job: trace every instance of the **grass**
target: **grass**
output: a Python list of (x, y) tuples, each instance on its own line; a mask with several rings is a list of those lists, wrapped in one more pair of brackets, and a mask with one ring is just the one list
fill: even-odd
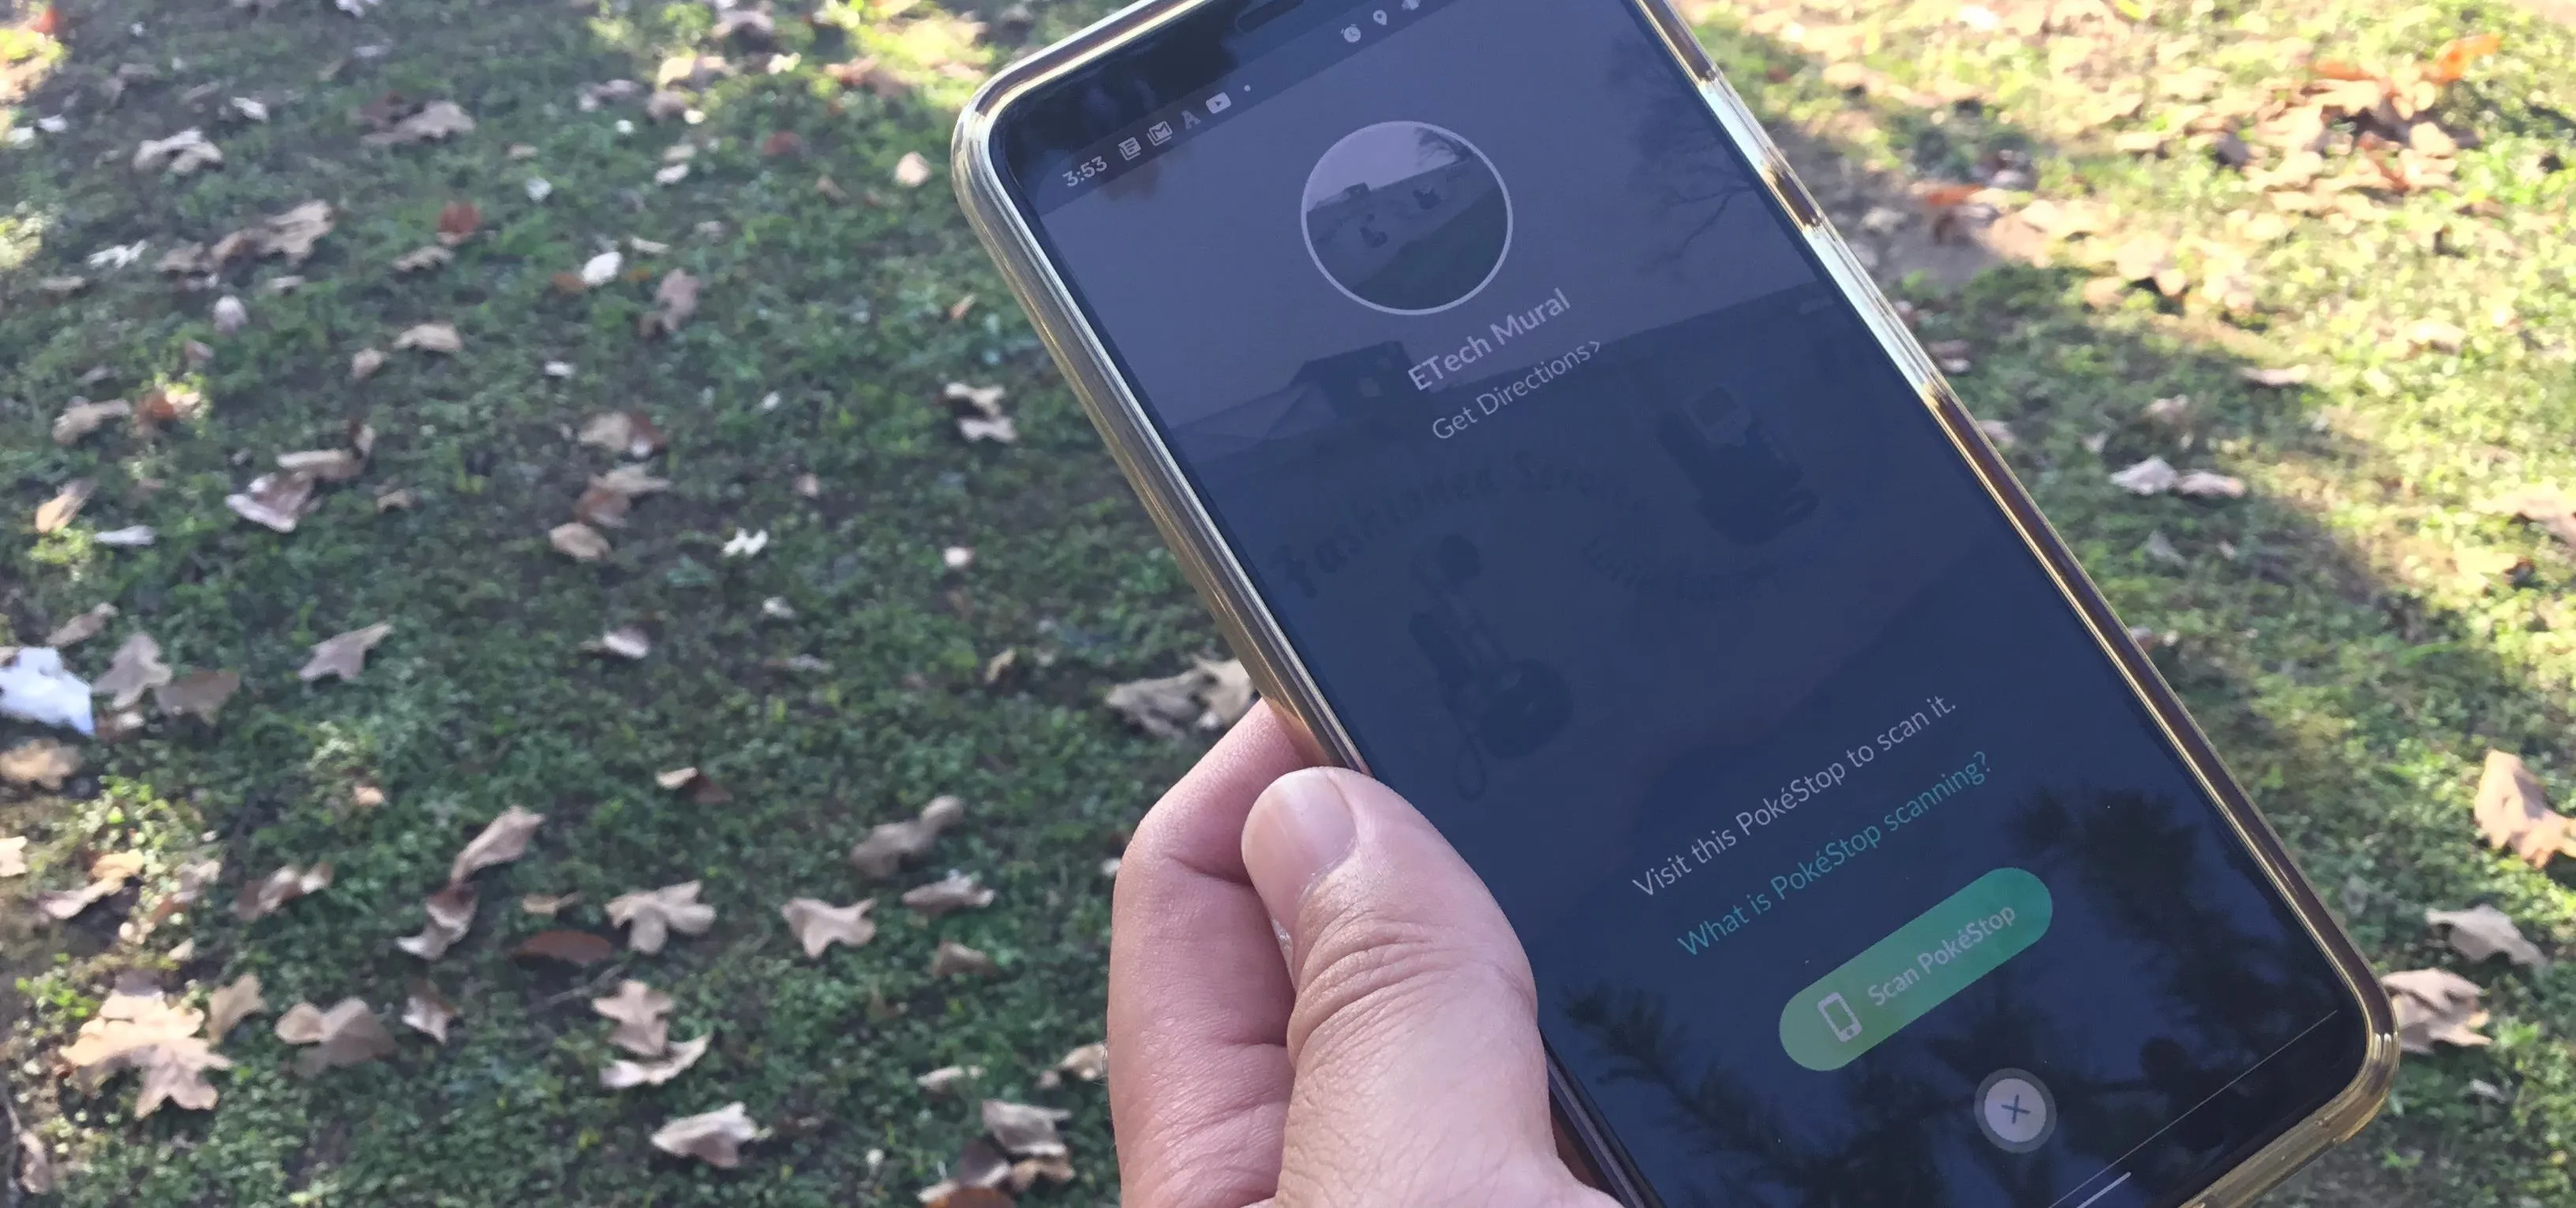
[[(891, 182), (906, 151), (940, 162), (952, 110), (988, 65), (1101, 9), (1085, 0), (968, 39), (952, 12), (920, 2), (828, 7), (829, 22), (780, 19), (778, 54), (718, 45), (702, 5), (394, 3), (352, 20), (313, 0), (263, 10), (106, 0), (65, 14), (58, 38), (0, 37), (0, 87), (31, 87), (10, 121), (69, 120), (0, 154), (0, 512), (22, 518), (76, 476), (101, 485), (71, 528), (0, 543), (0, 643), (32, 641), (101, 600), (125, 613), (72, 660), (93, 675), (125, 634), (148, 629), (176, 666), (240, 669), (246, 685), (213, 727), (176, 719), (104, 748), (61, 795), (0, 789), (0, 833), (33, 836), (30, 877), (0, 883), (0, 1046), (20, 1119), (80, 1167), (57, 1197), (71, 1205), (905, 1204), (974, 1131), (972, 1103), (925, 1098), (910, 1077), (948, 1063), (984, 1066), (978, 1092), (1064, 1105), (1081, 1180), (1037, 1203), (1114, 1203), (1106, 1112), (1097, 1086), (1037, 1089), (1036, 1072), (1098, 1034), (1109, 886), (1098, 865), (1194, 750), (1134, 734), (1096, 704), (1107, 683), (1174, 672), (1215, 638), (958, 218), (944, 186)], [(2508, 486), (2576, 480), (2576, 35), (2500, 4), (2204, 3), (2038, 40), (1961, 25), (1954, 6), (1693, 12), (1738, 86), (1791, 144), (1849, 228), (1875, 206), (1912, 214), (1904, 188), (2027, 154), (2040, 196), (2101, 201), (2115, 230), (1995, 266), (1962, 286), (1899, 281), (1927, 339), (1968, 341), (1962, 396), (2019, 435), (2013, 463), (2131, 621), (2174, 636), (2157, 657), (2380, 967), (2459, 966), (2423, 929), (2423, 909), (2495, 901), (2548, 948), (2576, 941), (2576, 882), (2489, 853), (2468, 820), (2470, 786), (2489, 746), (2521, 752), (2563, 801), (2576, 792), (2576, 555), (2475, 505)], [(487, 874), (476, 930), (430, 974), (465, 1016), (445, 1049), (409, 1034), (391, 1060), (300, 1080), (261, 1019), (234, 1034), (219, 1107), (131, 1121), (131, 1079), (90, 1098), (45, 1075), (44, 1057), (90, 1015), (118, 969), (145, 966), (192, 992), (255, 971), (273, 1002), (398, 1001), (421, 964), (396, 950), (456, 847), (510, 803), (550, 816), (528, 858)], [(2244, 88), (2289, 71), (2279, 38), (2383, 67), (2480, 28), (2505, 38), (2439, 112), (2484, 141), (2460, 154), (2460, 187), (2390, 199), (2348, 230), (2311, 218), (2260, 244), (2241, 234), (2262, 198), (2186, 133), (2143, 157), (2110, 141), (2177, 118), (2161, 81), (2199, 65)], [(2576, 972), (2485, 969), (2495, 1045), (2410, 1061), (2389, 1114), (2288, 1196), (2318, 1203), (2533, 1208), (2576, 1200)], [(787, 898), (863, 895), (840, 851), (940, 792), (971, 808), (922, 868), (974, 870), (1001, 891), (996, 907), (927, 923), (889, 904), (874, 944), (804, 961), (774, 913)], [(27, 894), (76, 884), (89, 855), (147, 850), (146, 894), (162, 893), (187, 858), (223, 858), (214, 904), (281, 863), (335, 862), (336, 885), (249, 925), (217, 905), (119, 943), (133, 890), (65, 926), (32, 927)], [(514, 963), (520, 893), (581, 893), (563, 922), (600, 931), (607, 897), (695, 877), (720, 912), (712, 933), (582, 973)], [(545, 539), (607, 456), (570, 439), (587, 414), (631, 407), (663, 427), (673, 492), (641, 501), (603, 564), (569, 563)], [(209, 293), (178, 290), (150, 260), (317, 197), (341, 213), (310, 262), (231, 269), (251, 324), (218, 338)], [(606, 1025), (582, 1001), (628, 975), (677, 997), (676, 1035), (716, 1032), (709, 1057), (666, 1087), (598, 1091)], [(286, 537), (240, 523), (221, 504), (273, 453), (326, 445), (358, 414), (382, 433), (373, 464)], [(2087, 250), (2142, 230), (2181, 236), (2193, 274), (2242, 254), (2257, 304), (2242, 315), (2133, 289), (2102, 310), (2084, 301)], [(577, 91), (692, 50), (724, 50), (740, 70), (699, 93), (703, 121), (650, 121), (632, 99), (584, 113)], [(59, 449), (45, 429), (72, 396), (131, 398), (171, 382), (203, 389), (207, 413), (150, 440), (116, 427)], [(771, 1132), (732, 1173), (677, 1162), (645, 1144), (661, 1120), (738, 1100)], [(351, 114), (388, 91), (464, 104), (479, 129), (450, 143), (375, 148)], [(2221, 505), (2128, 498), (2105, 475), (2149, 454), (2245, 477), (2250, 497)], [(1021, 442), (964, 445), (937, 398), (949, 380), (1009, 386)], [(298, 684), (308, 644), (380, 620), (397, 626), (357, 683)], [(223, 146), (225, 166), (180, 180), (130, 171), (134, 145), (193, 125)], [(453, 200), (480, 206), (483, 230), (428, 275), (391, 271)], [(463, 355), (408, 354), (353, 386), (347, 358), (428, 320), (458, 326)], [(550, 280), (630, 236), (671, 245), (607, 287), (572, 296)], [(669, 268), (704, 280), (699, 314), (668, 340), (635, 334)], [(987, 949), (1004, 968), (988, 983), (932, 980), (925, 965), (942, 936)], [(895, 100), (831, 84), (821, 67), (869, 54), (913, 87)], [(2123, 81), (2149, 93), (2138, 115), (2088, 129), (2069, 115)], [(733, 799), (697, 807), (651, 781), (681, 764), (704, 767)], [(656, 640), (646, 661), (611, 664), (579, 644), (628, 623)], [(2403, 331), (2430, 317), (2470, 333), (2458, 354), (2410, 348)], [(2174, 393), (2193, 398), (2192, 444), (2140, 412)], [(2309, 364), (2308, 388), (2255, 389), (2240, 368)], [(97, 84), (129, 60), (163, 69), (107, 107)], [(140, 522), (160, 532), (148, 550), (100, 548), (95, 533)], [(91, 252), (149, 239), (142, 264), (93, 270)], [(1958, 252), (1898, 234), (1890, 269)], [(656, 185), (666, 147), (698, 143), (686, 180)], [(755, 559), (720, 555), (737, 527), (772, 534)], [(378, 515), (373, 495), (398, 485), (420, 506)], [(230, 96), (264, 100), (267, 123), (225, 115)], [(987, 686), (985, 660), (1014, 647), (1017, 669)], [(60, 299), (37, 282), (70, 273), (93, 280)], [(254, 283), (290, 271), (307, 284), (272, 297)]]

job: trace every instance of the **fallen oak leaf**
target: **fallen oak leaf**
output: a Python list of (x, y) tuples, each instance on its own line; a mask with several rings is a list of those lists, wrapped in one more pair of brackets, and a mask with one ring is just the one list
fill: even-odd
[(623, 1059), (615, 1060), (601, 1070), (600, 1082), (604, 1089), (619, 1090), (648, 1085), (663, 1085), (698, 1062), (713, 1038), (709, 1035), (671, 1045), (662, 1057), (641, 1062)]
[(146, 140), (139, 144), (131, 165), (137, 171), (163, 170), (173, 176), (186, 176), (203, 167), (223, 165), (224, 158), (220, 148), (206, 138), (201, 129), (192, 127), (163, 139)]
[(692, 1157), (720, 1168), (731, 1169), (738, 1165), (740, 1144), (759, 1138), (760, 1131), (747, 1115), (744, 1104), (736, 1101), (717, 1111), (671, 1120), (652, 1134), (650, 1139), (655, 1148), (677, 1156)]
[(371, 146), (388, 146), (440, 140), (475, 130), (475, 121), (452, 101), (440, 100), (428, 103), (418, 111), (392, 124), (389, 128), (363, 136), (361, 142)]
[(981, 886), (973, 875), (961, 872), (953, 872), (942, 880), (919, 886), (905, 892), (901, 899), (904, 905), (930, 918), (936, 918), (961, 910), (985, 908), (995, 900), (996, 890)]
[(1077, 1047), (1068, 1052), (1051, 1068), (1040, 1075), (1037, 1084), (1041, 1089), (1050, 1089), (1061, 1084), (1064, 1077), (1069, 1076), (1084, 1082), (1097, 1082), (1106, 1077), (1109, 1067), (1108, 1047), (1105, 1040)]
[(646, 954), (659, 953), (672, 930), (688, 935), (704, 934), (712, 925), (716, 908), (696, 901), (703, 882), (691, 881), (651, 890), (626, 893), (606, 903), (605, 910), (612, 925), (629, 927), (629, 948)]
[(80, 890), (43, 892), (35, 895), (35, 902), (40, 912), (57, 921), (68, 921), (98, 902), (122, 890), (127, 882), (143, 870), (144, 860), (140, 853), (124, 852), (101, 856), (92, 863), (89, 882)]
[(319, 862), (307, 870), (291, 864), (280, 867), (262, 880), (245, 886), (235, 901), (233, 909), (237, 918), (245, 922), (258, 920), (274, 914), (289, 902), (331, 886), (334, 878), (333, 865)]
[(363, 670), (367, 654), (393, 630), (393, 623), (383, 622), (339, 634), (313, 645), (307, 663), (297, 672), (299, 680), (311, 684), (327, 676), (337, 676), (346, 681), (355, 681)]
[(1021, 1159), (1012, 1163), (1007, 1184), (1014, 1193), (1023, 1193), (1042, 1180), (1060, 1185), (1070, 1182), (1078, 1175), (1066, 1156), (1048, 1156)]
[(25, 851), (29, 843), (28, 837), (16, 836), (0, 837), (0, 878), (23, 876), (29, 871), (25, 861)]
[(878, 878), (890, 877), (905, 861), (926, 852), (939, 835), (963, 817), (966, 808), (962, 798), (944, 794), (926, 804), (915, 819), (876, 825), (864, 840), (852, 847), (849, 860), (865, 877)]
[(427, 271), (441, 267), (453, 261), (456, 255), (447, 247), (436, 244), (423, 246), (396, 258), (390, 264), (395, 272), (407, 274)]
[(997, 1189), (1010, 1181), (1011, 1161), (986, 1137), (978, 1136), (969, 1140), (951, 1165), (948, 1178), (916, 1193), (926, 1208), (981, 1208), (986, 1204), (1012, 1208), (1011, 1198)]
[(2490, 1014), (2479, 1006), (2482, 990), (2474, 983), (2445, 969), (2424, 969), (2383, 975), (2380, 980), (2391, 996), (2402, 1051), (2420, 1054), (2433, 1054), (2436, 1042), (2462, 1047), (2484, 1047), (2493, 1041), (2477, 1031), (2489, 1022)]
[(388, 359), (385, 353), (378, 349), (366, 348), (353, 355), (351, 360), (349, 378), (352, 383), (362, 382), (371, 377), (383, 367)]
[(999, 968), (990, 956), (977, 949), (946, 939), (941, 939), (929, 967), (929, 975), (935, 978), (968, 975), (984, 976), (997, 973)]
[(657, 289), (655, 297), (656, 307), (639, 321), (640, 334), (646, 337), (675, 334), (694, 314), (698, 306), (698, 297), (701, 281), (683, 270), (674, 269), (665, 275)]
[(569, 930), (549, 930), (538, 933), (522, 943), (513, 953), (514, 958), (552, 960), (585, 968), (614, 958), (616, 947), (609, 941), (592, 933)]
[(132, 404), (124, 400), (109, 400), (95, 403), (76, 401), (68, 406), (53, 422), (51, 432), (53, 440), (60, 446), (72, 445), (112, 420), (130, 417), (134, 413)]
[(2510, 916), (2493, 906), (2483, 904), (2466, 910), (2428, 910), (2425, 914), (2426, 923), (2442, 935), (2454, 950), (2473, 962), (2481, 962), (2501, 953), (2514, 965), (2544, 969), (2550, 961), (2532, 942), (2525, 938)]
[(2521, 759), (2503, 751), (2488, 751), (2473, 805), (2473, 815), (2482, 834), (2498, 849), (2509, 848), (2535, 868), (2544, 868), (2555, 855), (2576, 855), (2576, 822), (2550, 808), (2545, 790)]
[(864, 946), (876, 936), (877, 925), (868, 915), (875, 903), (873, 899), (864, 899), (848, 907), (835, 907), (819, 899), (797, 898), (781, 907), (781, 914), (809, 958), (819, 958), (834, 942), (856, 947)]
[(439, 242), (448, 246), (456, 246), (470, 238), (478, 229), (481, 215), (478, 207), (470, 202), (459, 201), (449, 203), (442, 208), (436, 220), (436, 231)]
[(81, 760), (76, 748), (52, 739), (37, 737), (0, 752), (0, 782), (39, 786), (49, 790), (60, 790), (65, 780), (79, 770)]
[(1247, 671), (1238, 660), (1200, 660), (1189, 671), (1173, 677), (1140, 680), (1114, 686), (1104, 697), (1104, 705), (1155, 737), (1178, 738), (1186, 725), (1209, 731), (1229, 726), (1247, 712), (1256, 696)]
[(548, 532), (549, 543), (555, 551), (581, 562), (595, 562), (607, 556), (613, 550), (604, 535), (587, 525), (576, 521), (557, 526)]
[(2196, 498), (2242, 498), (2246, 493), (2246, 486), (2240, 479), (2206, 470), (2197, 470), (2181, 475), (2171, 488), (2175, 495)]
[(197, 1011), (169, 1004), (157, 990), (138, 994), (118, 990), (102, 1004), (96, 1016), (83, 1024), (73, 1043), (59, 1053), (60, 1060), (74, 1071), (74, 1081), (93, 1094), (107, 1077), (127, 1068), (142, 1071), (142, 1085), (136, 1106), (136, 1119), (150, 1117), (165, 1101), (190, 1110), (208, 1110), (218, 1101), (218, 1091), (203, 1078), (206, 1070), (229, 1069), (232, 1061), (212, 1051), (211, 1043), (194, 1035), (204, 1017)]
[(927, 158), (917, 151), (908, 152), (899, 160), (892, 173), (892, 179), (900, 187), (907, 189), (917, 188), (926, 183), (932, 178), (933, 170)]
[(945, 1097), (953, 1095), (961, 1085), (982, 1075), (982, 1068), (957, 1065), (950, 1065), (921, 1074), (914, 1079), (917, 1086), (928, 1094)]
[(120, 646), (112, 658), (110, 668), (92, 684), (92, 691), (98, 695), (111, 697), (111, 708), (122, 710), (134, 706), (146, 692), (172, 681), (172, 669), (161, 660), (161, 647), (148, 634), (135, 633)]
[(721, 785), (693, 766), (656, 774), (655, 780), (658, 786), (666, 790), (682, 793), (692, 804), (707, 806), (720, 804), (731, 799), (731, 794)]
[(574, 507), (575, 518), (584, 523), (607, 527), (621, 527), (634, 498), (667, 490), (672, 485), (668, 480), (654, 477), (648, 468), (641, 465), (624, 465), (603, 475), (594, 476)]
[(604, 412), (587, 420), (577, 438), (578, 442), (639, 460), (653, 456), (667, 446), (665, 437), (649, 418), (638, 411)]
[(2576, 547), (2576, 500), (2556, 487), (2530, 486), (2502, 496), (2483, 504), (2480, 510), (2510, 517), (2516, 520), (2539, 524), (2564, 544)]
[(245, 973), (228, 985), (218, 988), (209, 995), (205, 1016), (205, 1035), (209, 1043), (220, 1043), (228, 1032), (242, 1019), (267, 1012), (269, 1007), (261, 995), (261, 982), (256, 974)]
[(414, 980), (410, 985), (401, 1022), (414, 1030), (430, 1036), (442, 1046), (447, 1042), (449, 1026), (460, 1016), (457, 1008), (426, 980)]
[(600, 637), (584, 643), (581, 648), (586, 652), (617, 657), (633, 661), (648, 657), (652, 648), (651, 638), (638, 626), (625, 626), (605, 633)]
[(257, 476), (242, 492), (226, 495), (225, 503), (236, 515), (282, 534), (293, 534), (303, 516), (312, 511), (317, 478), (311, 473), (295, 471), (278, 471)]
[(469, 931), (478, 906), (479, 892), (470, 882), (457, 882), (437, 891), (424, 900), (425, 922), (420, 934), (398, 939), (395, 944), (402, 950), (425, 961), (437, 961)]
[(552, 918), (566, 907), (577, 902), (581, 896), (577, 893), (556, 895), (533, 893), (521, 896), (519, 905), (524, 914)]
[(107, 622), (119, 615), (120, 611), (113, 603), (101, 603), (71, 618), (51, 632), (43, 642), (44, 646), (59, 649), (85, 641), (103, 631)]
[(2138, 496), (2153, 496), (2163, 494), (2172, 489), (2182, 476), (2161, 457), (2152, 457), (2109, 475), (2110, 481), (2123, 490)]
[(591, 1000), (594, 1012), (617, 1023), (609, 1039), (612, 1045), (639, 1056), (650, 1058), (662, 1055), (667, 1049), (668, 1022), (664, 1017), (675, 1008), (675, 1001), (667, 994), (653, 989), (641, 981), (629, 979), (622, 981), (616, 994)]
[(94, 479), (80, 478), (66, 483), (55, 496), (37, 508), (33, 520), (34, 531), (39, 535), (46, 535), (63, 529), (76, 517), (95, 492), (97, 484)]
[(238, 672), (227, 670), (190, 672), (154, 689), (155, 702), (165, 716), (194, 715), (207, 724), (214, 724), (222, 707), (240, 689), (241, 677)]
[(1004, 1152), (1014, 1157), (1065, 1157), (1070, 1152), (1056, 1130), (1059, 1123), (1071, 1117), (1068, 1111), (1027, 1104), (987, 1099), (981, 1104), (981, 1120), (986, 1131)]
[(281, 1017), (273, 1030), (278, 1039), (292, 1046), (313, 1046), (297, 1056), (296, 1067), (299, 1074), (309, 1078), (328, 1068), (355, 1066), (390, 1055), (396, 1048), (394, 1040), (365, 1001), (350, 996), (324, 1012), (309, 1002), (298, 1002)]
[(508, 807), (461, 850), (451, 863), (449, 885), (460, 884), (482, 869), (514, 861), (522, 857), (537, 830), (547, 819), (543, 816), (513, 805)]
[(425, 352), (441, 354), (455, 354), (462, 350), (462, 338), (452, 324), (432, 322), (417, 325), (400, 333), (392, 344), (395, 349), (415, 349)]

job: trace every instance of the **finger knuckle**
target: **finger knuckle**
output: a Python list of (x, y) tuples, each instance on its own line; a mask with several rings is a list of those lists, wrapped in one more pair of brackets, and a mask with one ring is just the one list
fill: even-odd
[(1489, 1002), (1498, 994), (1518, 1008), (1535, 1012), (1535, 996), (1524, 969), (1457, 942), (1449, 930), (1431, 922), (1360, 909), (1321, 929), (1300, 959), (1299, 993), (1291, 1024), (1291, 1038), (1301, 1039), (1324, 1027), (1365, 1027), (1385, 1020), (1418, 1018), (1468, 996)]

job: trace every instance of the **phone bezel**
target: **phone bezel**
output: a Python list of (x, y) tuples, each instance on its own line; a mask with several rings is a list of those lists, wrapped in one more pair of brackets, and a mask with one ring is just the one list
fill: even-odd
[[(1773, 195), (1939, 425), (2187, 765), (2242, 844), (2318, 946), (2363, 1013), (2364, 1050), (2351, 1083), (2198, 1194), (2194, 1208), (2238, 1208), (2367, 1124), (2385, 1101), (2400, 1055), (2392, 1009), (2374, 974), (2176, 697), (1991, 444), (1679, 15), (1664, 0), (1599, 0), (1629, 5), (1644, 17), (1739, 151), (1757, 166)], [(1045, 250), (1033, 221), (1011, 194), (996, 141), (1012, 105), (1207, 8), (1241, 0), (1142, 0), (995, 74), (961, 110), (952, 144), (953, 177), (961, 205), (1181, 566), (1254, 681), (1311, 758), (1366, 771), (1365, 762), (1214, 521)], [(1560, 1116), (1615, 1194), (1628, 1204), (1650, 1203), (1615, 1141), (1550, 1053), (1551, 1081)]]

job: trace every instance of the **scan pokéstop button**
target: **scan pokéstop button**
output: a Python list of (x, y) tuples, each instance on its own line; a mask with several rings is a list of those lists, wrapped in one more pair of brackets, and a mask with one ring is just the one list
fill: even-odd
[(2031, 946), (2047, 932), (2054, 905), (2046, 886), (2034, 874), (2007, 867), (1989, 872), (1791, 997), (1781, 1013), (1779, 1032), (1785, 1052), (1800, 1065), (1819, 1072), (1839, 1069)]

